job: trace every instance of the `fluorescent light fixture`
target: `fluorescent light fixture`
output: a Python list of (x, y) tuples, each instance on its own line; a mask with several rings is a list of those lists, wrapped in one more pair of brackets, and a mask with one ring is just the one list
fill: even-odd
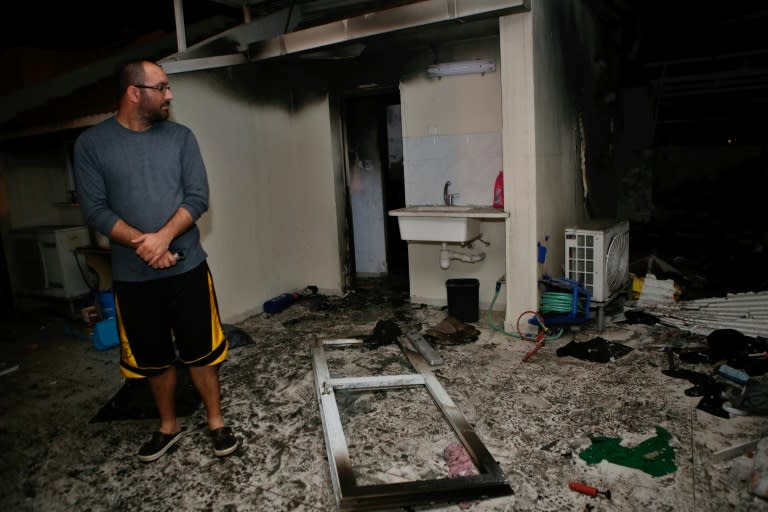
[(496, 65), (494, 60), (469, 60), (467, 61), (461, 61), (441, 63), (429, 66), (427, 69), (427, 76), (445, 76), (469, 74), (495, 72)]

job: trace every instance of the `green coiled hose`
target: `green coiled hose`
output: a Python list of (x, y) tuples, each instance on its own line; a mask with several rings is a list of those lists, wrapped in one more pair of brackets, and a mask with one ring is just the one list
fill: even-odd
[[(541, 301), (540, 310), (542, 314), (557, 313), (571, 313), (573, 308), (573, 293), (559, 292), (547, 291), (549, 292), (543, 292)], [(577, 307), (578, 311), (583, 312), (584, 310), (582, 304), (578, 303)]]

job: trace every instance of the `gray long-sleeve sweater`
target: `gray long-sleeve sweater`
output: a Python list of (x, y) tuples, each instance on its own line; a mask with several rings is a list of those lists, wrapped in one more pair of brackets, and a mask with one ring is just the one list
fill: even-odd
[[(159, 122), (144, 132), (135, 132), (120, 125), (113, 117), (84, 131), (78, 138), (74, 147), (74, 171), (76, 188), (85, 222), (100, 233), (109, 236), (117, 220), (121, 219), (142, 232), (156, 232), (183, 206), (196, 222), (208, 208), (208, 185), (206, 171), (196, 138), (189, 128), (171, 121)], [(196, 224), (171, 242), (170, 252), (183, 251), (186, 258), (169, 269), (153, 269), (137, 256), (134, 249), (116, 243), (112, 243), (112, 276), (114, 280), (141, 281), (181, 274), (199, 265), (207, 256), (200, 243), (199, 231)]]

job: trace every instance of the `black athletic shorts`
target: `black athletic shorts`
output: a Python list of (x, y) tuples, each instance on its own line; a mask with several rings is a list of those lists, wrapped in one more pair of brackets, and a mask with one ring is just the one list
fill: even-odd
[(212, 277), (206, 261), (188, 273), (155, 280), (137, 282), (113, 281), (113, 288), (121, 354), (120, 369), (123, 376), (129, 378), (142, 378), (161, 374), (168, 368), (178, 362), (193, 366), (216, 365), (226, 360), (228, 346), (220, 320)]

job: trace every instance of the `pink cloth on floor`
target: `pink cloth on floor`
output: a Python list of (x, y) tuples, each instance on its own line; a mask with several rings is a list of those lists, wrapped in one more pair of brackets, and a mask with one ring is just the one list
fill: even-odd
[(451, 477), (472, 475), (476, 473), (473, 461), (462, 444), (455, 442), (451, 442), (444, 450), (444, 456), (449, 468), (449, 476)]
[[(473, 475), (477, 473), (473, 461), (462, 444), (457, 442), (451, 442), (444, 450), (444, 456), (449, 468), (449, 475), (451, 478), (456, 477), (460, 477)], [(459, 507), (463, 509), (469, 508), (474, 502), (459, 502)]]

